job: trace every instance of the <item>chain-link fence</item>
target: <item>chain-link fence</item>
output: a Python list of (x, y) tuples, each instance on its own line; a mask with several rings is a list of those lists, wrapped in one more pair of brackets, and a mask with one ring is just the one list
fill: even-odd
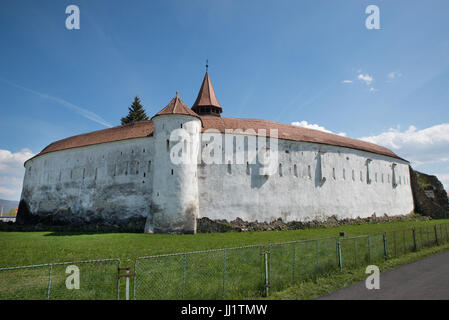
[[(320, 275), (332, 273), (348, 268), (367, 265), (428, 247), (449, 243), (449, 223), (390, 231), (380, 234), (352, 237), (335, 237), (279, 243), (154, 256), (135, 258), (134, 273), (130, 274), (132, 284), (121, 285), (118, 275), (121, 269), (126, 269), (128, 273), (130, 268), (120, 268), (120, 259), (110, 259), (46, 264), (20, 267), (0, 268), (0, 300), (9, 299), (96, 299), (122, 299), (124, 287), (128, 289), (126, 296), (136, 299), (234, 299), (255, 298), (269, 295), (270, 291), (282, 290), (301, 281), (315, 279)], [(79, 274), (79, 289), (70, 289), (70, 275), (75, 271)]]
[(263, 257), (264, 247), (258, 245), (225, 249), (201, 251), (187, 253), (142, 257), (136, 259), (134, 269), (136, 275), (134, 279), (133, 294), (134, 299), (219, 299), (247, 297), (262, 289), (263, 282)]
[(392, 257), (397, 257), (420, 248), (432, 246), (449, 242), (449, 223), (390, 231), (380, 234), (352, 237), (336, 237), (233, 248), (184, 253), (136, 258), (134, 267), (135, 275), (133, 289), (133, 299), (234, 299), (267, 296), (271, 290), (276, 291), (284, 289), (298, 282), (315, 278), (320, 275), (332, 273), (342, 269), (367, 265)]
[(46, 264), (7, 268), (0, 268), (0, 300), (43, 300), (47, 299), (64, 300), (73, 300), (77, 299), (88, 300), (118, 299), (119, 284), (117, 276), (117, 271), (120, 265), (120, 259), (105, 259), (103, 260), (94, 260)]

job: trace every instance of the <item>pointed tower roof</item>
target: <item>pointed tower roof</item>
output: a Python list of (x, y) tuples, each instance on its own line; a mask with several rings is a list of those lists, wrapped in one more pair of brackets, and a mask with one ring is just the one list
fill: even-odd
[(201, 86), (201, 87), (196, 100), (192, 108), (192, 110), (196, 111), (201, 107), (214, 107), (218, 108), (220, 113), (222, 112), (222, 109), (216, 97), (211, 81), (207, 70)]
[(178, 93), (176, 93), (176, 95), (170, 102), (167, 106), (160, 111), (154, 116), (153, 115), (152, 119), (157, 116), (161, 115), (172, 114), (180, 114), (193, 116), (199, 118), (200, 118), (198, 114), (197, 114), (188, 107), (185, 104), (178, 95)]

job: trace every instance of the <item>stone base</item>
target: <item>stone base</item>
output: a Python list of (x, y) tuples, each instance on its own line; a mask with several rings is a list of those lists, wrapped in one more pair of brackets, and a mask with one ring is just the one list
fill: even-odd
[(408, 214), (409, 215), (397, 216), (389, 216), (385, 215), (380, 217), (373, 216), (366, 218), (359, 218), (351, 219), (347, 218), (343, 219), (339, 219), (334, 216), (329, 217), (325, 220), (320, 221), (315, 220), (304, 222), (297, 221), (289, 222), (283, 222), (281, 218), (280, 218), (269, 223), (265, 222), (248, 222), (238, 218), (230, 222), (223, 220), (212, 220), (206, 217), (198, 219), (197, 232), (200, 233), (209, 233), (235, 231), (237, 232), (252, 231), (256, 231), (291, 230), (312, 228), (327, 227), (333, 227), (345, 225), (368, 223), (383, 223), (397, 221), (426, 220), (431, 220), (431, 217), (419, 216)]

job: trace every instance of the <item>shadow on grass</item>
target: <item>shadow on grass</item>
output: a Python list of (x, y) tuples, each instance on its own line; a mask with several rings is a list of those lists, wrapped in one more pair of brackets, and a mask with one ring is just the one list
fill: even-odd
[(99, 232), (92, 231), (80, 232), (82, 231), (76, 232), (78, 231), (42, 231), (47, 233), (43, 235), (46, 236), (71, 236), (90, 235), (98, 235), (117, 234), (122, 234), (133, 233), (137, 234), (139, 232), (134, 232), (128, 231), (130, 232), (123, 231), (119, 232), (109, 231), (105, 232), (97, 231)]

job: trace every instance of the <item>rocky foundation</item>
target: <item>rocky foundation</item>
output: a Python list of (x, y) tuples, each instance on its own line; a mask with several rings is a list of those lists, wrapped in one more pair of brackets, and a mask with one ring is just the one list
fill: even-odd
[(283, 222), (281, 218), (280, 218), (269, 223), (265, 222), (248, 222), (238, 218), (229, 222), (225, 220), (212, 220), (208, 218), (204, 218), (198, 219), (197, 230), (200, 233), (209, 233), (235, 231), (237, 232), (254, 231), (275, 231), (292, 230), (312, 228), (323, 228), (366, 223), (384, 223), (396, 221), (408, 221), (431, 220), (431, 217), (430, 217), (411, 214), (403, 216), (387, 216), (387, 215), (376, 217), (376, 215), (366, 218), (362, 218), (348, 219), (350, 218), (338, 219), (335, 215), (322, 220), (314, 220), (303, 222), (294, 221), (292, 222)]

